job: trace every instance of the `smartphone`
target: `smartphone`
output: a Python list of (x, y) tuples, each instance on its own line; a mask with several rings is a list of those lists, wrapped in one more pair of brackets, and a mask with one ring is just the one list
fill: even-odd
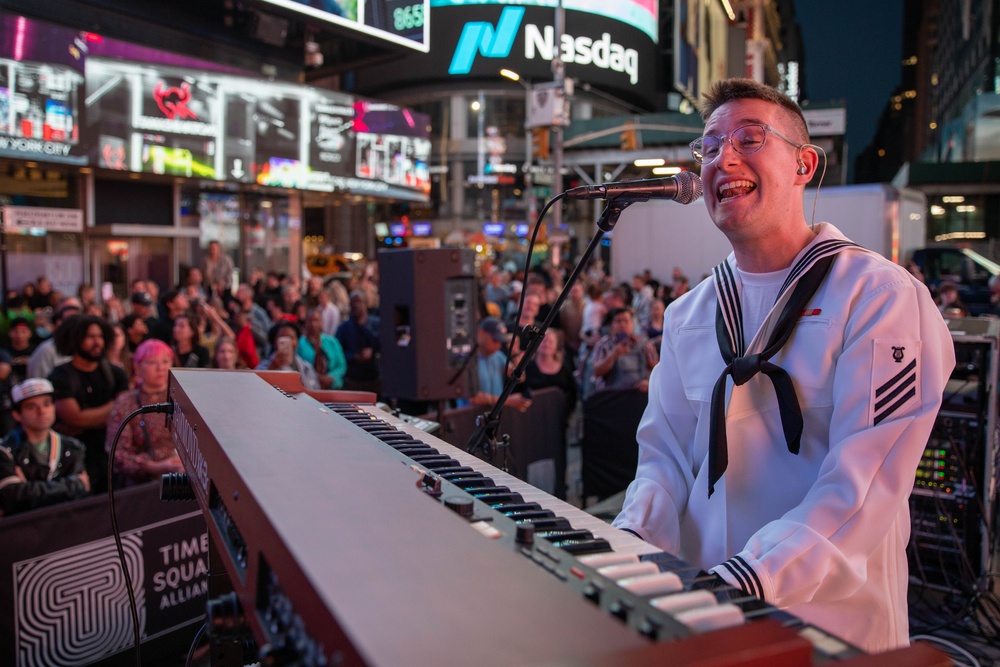
[(107, 302), (113, 299), (114, 297), (113, 287), (111, 282), (103, 282), (101, 288), (101, 296), (102, 302)]
[(276, 339), (276, 348), (279, 353), (286, 356), (291, 356), (293, 353), (294, 345), (294, 341), (291, 337), (283, 336)]

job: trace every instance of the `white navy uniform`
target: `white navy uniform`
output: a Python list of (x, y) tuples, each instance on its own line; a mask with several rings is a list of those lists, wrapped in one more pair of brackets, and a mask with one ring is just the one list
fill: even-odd
[[(622, 510), (613, 523), (763, 599), (874, 653), (908, 644), (906, 545), (910, 530), (908, 498), (954, 362), (954, 347), (948, 330), (926, 287), (900, 266), (852, 244), (831, 224), (818, 224), (818, 236), (795, 258), (790, 278), (822, 248), (835, 248), (839, 254), (782, 349), (770, 360), (790, 373), (804, 421), (799, 454), (789, 453), (773, 385), (762, 373), (735, 389), (730, 378), (726, 388), (728, 466), (708, 497), (709, 416), (713, 387), (726, 366), (716, 342), (716, 305), (741, 293), (734, 255), (719, 267), (732, 279), (728, 289), (709, 278), (666, 310), (661, 358), (650, 379), (648, 406), (638, 428), (639, 462)], [(745, 346), (746, 355), (761, 351), (794, 284), (783, 290), (756, 337)], [(739, 316), (728, 315), (726, 324), (739, 329)]]

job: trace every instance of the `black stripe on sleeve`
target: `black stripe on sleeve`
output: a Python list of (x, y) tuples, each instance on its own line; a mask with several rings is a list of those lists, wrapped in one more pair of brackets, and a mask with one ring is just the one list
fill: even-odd
[(898, 382), (908, 373), (916, 368), (916, 359), (914, 359), (896, 375), (877, 389), (874, 396), (878, 397)]

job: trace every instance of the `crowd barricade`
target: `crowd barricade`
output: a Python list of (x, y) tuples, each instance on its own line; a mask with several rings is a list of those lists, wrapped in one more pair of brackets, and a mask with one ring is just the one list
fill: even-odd
[(584, 499), (596, 496), (599, 501), (623, 491), (635, 477), (638, 459), (637, 428), (648, 401), (648, 393), (633, 389), (611, 389), (595, 392), (583, 402), (583, 434), (581, 442), (581, 474)]
[[(508, 407), (503, 410), (498, 436), (509, 435), (509, 445), (505, 460), (501, 452), (488, 461), (496, 467), (502, 468), (514, 476), (556, 497), (565, 498), (566, 451), (566, 436), (564, 419), (566, 396), (559, 388), (550, 387), (532, 391), (531, 405), (524, 413)], [(476, 427), (476, 418), (490, 411), (481, 405), (445, 410), (438, 419), (443, 426), (437, 436), (455, 446), (465, 450)], [(485, 458), (481, 452), (476, 452), (477, 456)]]
[[(113, 535), (107, 496), (100, 495), (0, 518), (0, 608), (7, 611), (0, 615), (0, 664), (18, 667), (133, 663), (133, 625), (127, 591)], [(159, 481), (115, 492), (117, 521), (139, 614), (144, 660), (154, 664), (168, 655), (183, 656), (204, 619), (208, 590), (208, 537), (202, 512), (195, 501), (164, 502), (159, 499)]]

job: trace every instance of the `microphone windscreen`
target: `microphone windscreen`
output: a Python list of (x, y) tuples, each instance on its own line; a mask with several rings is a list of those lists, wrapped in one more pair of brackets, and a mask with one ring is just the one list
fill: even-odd
[(703, 192), (703, 186), (701, 178), (695, 173), (688, 171), (682, 171), (674, 177), (678, 184), (678, 191), (674, 199), (681, 204), (688, 204), (694, 202), (702, 196)]

